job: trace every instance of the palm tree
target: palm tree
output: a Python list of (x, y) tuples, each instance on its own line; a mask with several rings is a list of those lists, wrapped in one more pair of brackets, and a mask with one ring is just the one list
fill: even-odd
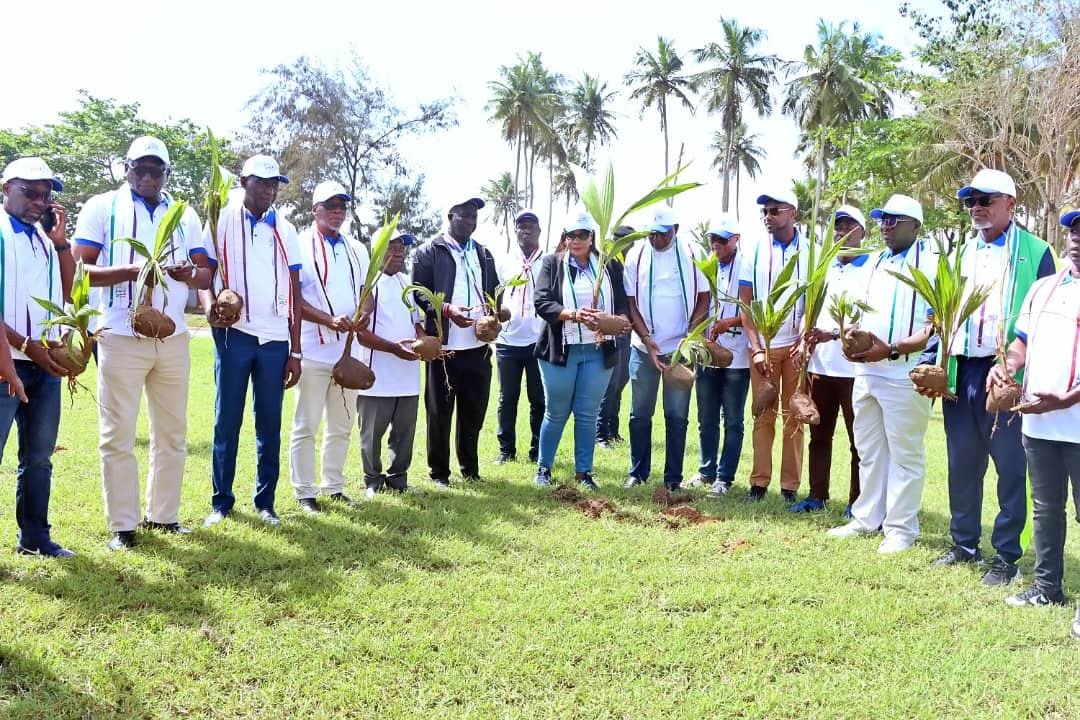
[(617, 94), (616, 91), (607, 92), (607, 83), (602, 83), (595, 77), (585, 73), (583, 77), (570, 91), (566, 102), (568, 137), (573, 144), (583, 144), (584, 162), (585, 169), (591, 169), (591, 153), (594, 143), (604, 145), (618, 136), (613, 124), (615, 116), (610, 107)]
[(715, 133), (713, 144), (709, 147), (717, 153), (712, 165), (720, 170), (724, 185), (728, 184), (730, 174), (724, 171), (729, 164), (735, 175), (735, 194), (734, 199), (736, 219), (739, 219), (739, 207), (741, 174), (744, 170), (750, 179), (755, 179), (761, 169), (761, 163), (767, 154), (764, 148), (757, 144), (758, 133), (748, 134), (748, 126), (740, 122), (736, 127), (732, 137), (721, 131)]
[(880, 43), (879, 37), (873, 34), (861, 34), (857, 22), (849, 35), (843, 22), (834, 27), (819, 19), (817, 46), (806, 45), (802, 60), (789, 64), (789, 72), (795, 76), (787, 82), (782, 111), (795, 118), (804, 134), (816, 136), (815, 208), (820, 204), (822, 189), (826, 180), (825, 158), (831, 141), (829, 135), (830, 129), (864, 120), (887, 117), (892, 106), (888, 93), (888, 84), (894, 74), (898, 59), (897, 52)]
[(681, 74), (684, 64), (674, 48), (672, 41), (658, 35), (655, 54), (642, 47), (637, 51), (634, 60), (635, 69), (626, 74), (624, 80), (626, 85), (632, 88), (629, 98), (642, 102), (642, 115), (648, 107), (656, 106), (660, 117), (660, 123), (664, 138), (664, 157), (665, 177), (670, 175), (669, 144), (668, 101), (672, 96), (693, 114), (694, 106), (687, 93), (694, 91), (694, 84), (691, 78)]
[(514, 186), (514, 180), (509, 171), (507, 171), (489, 181), (482, 190), (483, 195), (492, 208), (492, 218), (493, 224), (503, 226), (507, 242), (507, 252), (511, 246), (511, 238), (509, 230), (509, 218), (515, 215), (521, 206), (521, 195)]
[(755, 53), (755, 48), (765, 37), (765, 31), (740, 26), (737, 21), (721, 19), (723, 38), (721, 43), (711, 42), (693, 52), (698, 63), (711, 63), (710, 67), (697, 73), (693, 78), (704, 90), (704, 99), (708, 112), (720, 113), (722, 132), (728, 143), (723, 149), (720, 168), (723, 182), (722, 209), (726, 213), (729, 208), (729, 182), (732, 174), (730, 170), (734, 162), (733, 149), (737, 126), (741, 123), (744, 103), (749, 103), (759, 116), (770, 113), (772, 109), (770, 90), (778, 60), (776, 56)]

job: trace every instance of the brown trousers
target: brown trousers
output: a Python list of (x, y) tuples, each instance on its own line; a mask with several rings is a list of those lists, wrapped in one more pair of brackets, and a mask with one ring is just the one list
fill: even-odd
[[(795, 420), (788, 409), (790, 397), (794, 393), (799, 374), (790, 356), (792, 346), (770, 350), (771, 382), (779, 387), (779, 405), (783, 408), (783, 429), (780, 480), (781, 488), (785, 490), (797, 491), (801, 479), (804, 432), (802, 424)], [(753, 444), (753, 466), (750, 478), (751, 486), (766, 487), (770, 484), (772, 473), (772, 450), (775, 437), (775, 426), (778, 413), (778, 403), (775, 402), (754, 420), (752, 440)], [(751, 390), (753, 398), (757, 398), (764, 378), (751, 363)]]
[(808, 449), (809, 497), (820, 500), (828, 500), (832, 465), (833, 442), (838, 414), (842, 412), (850, 448), (850, 480), (848, 504), (854, 503), (860, 493), (859, 476), (859, 456), (854, 442), (852, 395), (854, 378), (833, 377), (814, 374), (811, 378), (811, 396), (820, 413), (820, 424), (810, 426), (810, 437)]

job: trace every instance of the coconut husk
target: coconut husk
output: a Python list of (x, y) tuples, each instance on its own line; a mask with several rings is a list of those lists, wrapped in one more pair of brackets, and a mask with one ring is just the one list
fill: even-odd
[(623, 334), (625, 327), (625, 321), (621, 316), (617, 316), (601, 312), (596, 315), (598, 323), (598, 331), (605, 336), (617, 336)]
[(841, 337), (841, 342), (843, 354), (849, 358), (855, 354), (867, 351), (873, 346), (873, 336), (870, 332), (857, 328), (848, 328)]
[(711, 358), (710, 367), (717, 368), (725, 368), (729, 367), (733, 360), (733, 353), (725, 347), (711, 340), (706, 340), (705, 344), (710, 354)]
[(751, 408), (753, 417), (757, 417), (761, 415), (776, 403), (779, 396), (776, 386), (768, 379), (763, 379), (753, 394), (753, 399)]
[(332, 368), (332, 377), (334, 382), (343, 388), (353, 390), (368, 390), (374, 383), (376, 377), (370, 367), (352, 356), (351, 349), (354, 338), (354, 334), (350, 332), (347, 338), (345, 347), (342, 356)]
[(807, 393), (801, 391), (797, 391), (791, 395), (789, 402), (789, 409), (793, 416), (797, 421), (805, 424), (816, 425), (820, 423), (820, 415), (817, 407), (813, 400)]
[(234, 324), (240, 319), (244, 305), (243, 299), (232, 289), (226, 288), (218, 294), (213, 304), (214, 312), (221, 324), (226, 326)]
[(988, 413), (1008, 412), (1021, 403), (1021, 389), (1019, 385), (1014, 383), (1009, 383), (1008, 385), (1002, 386), (995, 384), (991, 385), (986, 397), (985, 408)]
[(162, 340), (172, 336), (176, 330), (176, 324), (167, 314), (147, 305), (138, 305), (132, 313), (132, 327), (137, 336)]
[(438, 338), (434, 336), (426, 336), (416, 339), (412, 344), (412, 349), (420, 358), (423, 362), (430, 362), (436, 360), (442, 352), (442, 345)]
[(662, 376), (665, 384), (669, 384), (677, 389), (689, 391), (693, 386), (695, 376), (694, 371), (685, 365), (679, 364), (672, 364), (667, 367)]
[(509, 309), (505, 307), (499, 309), (497, 316), (500, 323), (504, 323), (509, 322), (511, 318), (511, 313)]
[(88, 336), (84, 342), (82, 348), (74, 348), (74, 356), (67, 351), (67, 342), (72, 331), (67, 331), (61, 341), (62, 347), (49, 346), (48, 350), (49, 358), (66, 370), (68, 377), (76, 377), (85, 371), (92, 353), (93, 344), (96, 339), (92, 336)]
[(954, 395), (948, 392), (948, 382), (946, 370), (936, 365), (918, 365), (910, 371), (909, 376), (913, 383), (917, 387), (954, 400)]
[(476, 322), (474, 328), (477, 339), (483, 342), (487, 343), (495, 341), (498, 337), (502, 329), (502, 327), (497, 317), (490, 315), (485, 315)]

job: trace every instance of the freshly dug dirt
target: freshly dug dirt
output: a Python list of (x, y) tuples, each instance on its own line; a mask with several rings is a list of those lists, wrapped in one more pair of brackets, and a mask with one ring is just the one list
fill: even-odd
[(873, 335), (867, 331), (856, 328), (848, 328), (841, 338), (841, 342), (843, 354), (849, 358), (856, 353), (864, 352), (872, 347), (873, 343)]
[(948, 389), (947, 375), (945, 369), (935, 365), (918, 365), (910, 371), (909, 376), (915, 386), (927, 390), (929, 390), (941, 395), (949, 396)]
[(342, 388), (354, 390), (366, 390), (374, 384), (375, 376), (372, 370), (365, 364), (350, 355), (346, 355), (335, 364), (332, 371), (332, 379)]
[(132, 318), (132, 326), (134, 331), (138, 336), (162, 340), (172, 336), (176, 329), (175, 322), (166, 314), (152, 307), (144, 305), (140, 305), (135, 308)]
[(817, 406), (809, 395), (800, 391), (798, 391), (792, 394), (789, 403), (789, 409), (796, 420), (804, 424), (817, 425), (820, 421), (820, 415)]
[(552, 491), (552, 497), (560, 502), (575, 503), (583, 498), (582, 493), (575, 488), (564, 484), (560, 484)]
[(711, 357), (710, 366), (716, 368), (727, 368), (733, 360), (733, 355), (731, 351), (715, 342), (707, 339), (705, 343)]
[(442, 351), (442, 345), (437, 336), (425, 336), (414, 341), (412, 345), (412, 349), (420, 358), (423, 362), (431, 362), (438, 358)]
[(574, 503), (574, 507), (580, 511), (587, 517), (591, 519), (597, 519), (606, 512), (610, 513), (614, 513), (616, 509), (615, 505), (608, 500), (597, 498), (583, 498)]
[(653, 502), (664, 507), (672, 507), (680, 505), (693, 504), (693, 496), (685, 493), (673, 493), (666, 487), (661, 485), (653, 492), (652, 497)]
[(713, 517), (703, 514), (691, 506), (687, 505), (679, 505), (665, 509), (660, 512), (661, 518), (673, 529), (684, 527), (690, 525), (700, 525), (718, 522), (718, 518)]
[(779, 396), (776, 386), (770, 381), (766, 379), (759, 385), (757, 393), (754, 396), (751, 409), (753, 417), (757, 417), (775, 404)]
[(721, 546), (720, 553), (727, 554), (751, 548), (750, 544), (747, 540), (740, 538), (725, 541)]
[(498, 319), (492, 315), (486, 315), (477, 321), (474, 327), (477, 339), (483, 342), (492, 342), (497, 339), (501, 331), (502, 327)]
[(224, 289), (217, 297), (214, 303), (215, 313), (223, 324), (227, 325), (231, 325), (239, 320), (244, 306), (243, 299), (234, 291), (230, 289)]
[(1019, 385), (1015, 384), (1010, 384), (1006, 386), (999, 386), (995, 384), (991, 386), (986, 398), (985, 408), (988, 413), (1008, 412), (1021, 402), (1021, 389)]
[(663, 380), (665, 384), (669, 384), (675, 388), (688, 391), (692, 389), (695, 377), (694, 371), (690, 368), (681, 364), (670, 365), (663, 373)]

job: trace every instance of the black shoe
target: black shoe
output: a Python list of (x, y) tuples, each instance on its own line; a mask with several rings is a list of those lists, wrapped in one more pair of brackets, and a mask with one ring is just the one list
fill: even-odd
[(186, 535), (192, 533), (191, 529), (177, 522), (173, 523), (157, 523), (144, 519), (140, 526), (148, 530), (157, 531), (172, 534)]
[(30, 548), (23, 546), (21, 543), (15, 546), (15, 552), (20, 555), (29, 556), (36, 556), (51, 557), (61, 559), (74, 557), (75, 553), (53, 542), (49, 541), (37, 548)]
[(1019, 568), (1014, 564), (1009, 562), (997, 555), (990, 560), (990, 568), (983, 577), (981, 581), (982, 585), (990, 587), (1003, 586), (1008, 586), (1021, 580), (1021, 574)]
[(516, 461), (516, 456), (514, 453), (500, 452), (496, 459), (494, 460), (494, 464), (499, 465), (503, 465), (512, 462)]
[(968, 551), (962, 547), (958, 546), (953, 546), (934, 561), (931, 563), (931, 567), (943, 567), (965, 563), (977, 563), (981, 561), (982, 557), (980, 552), (977, 548), (973, 553)]
[(748, 493), (745, 498), (744, 502), (748, 504), (760, 503), (765, 497), (766, 493), (766, 488), (759, 486), (751, 486)]
[(1059, 592), (1058, 594), (1049, 594), (1045, 592), (1035, 584), (1026, 590), (1005, 599), (1006, 604), (1015, 607), (1061, 605), (1066, 605), (1066, 600), (1064, 594)]
[(274, 510), (269, 508), (263, 508), (258, 510), (257, 516), (260, 521), (269, 526), (277, 526), (281, 524), (281, 520)]
[(109, 550), (114, 551), (126, 550), (134, 547), (136, 543), (134, 531), (119, 531), (114, 533), (107, 546)]
[(636, 486), (645, 484), (648, 481), (636, 476), (630, 475), (624, 483), (623, 488), (626, 489), (630, 489)]
[(538, 451), (530, 451), (528, 454), (528, 462), (531, 464), (536, 464), (538, 461)]
[(578, 480), (579, 484), (586, 490), (593, 492), (598, 492), (600, 489), (589, 472), (585, 472)]
[(535, 477), (535, 483), (537, 487), (549, 487), (552, 483), (552, 478), (550, 469), (542, 466), (538, 466)]
[(320, 514), (321, 510), (315, 498), (300, 498), (298, 503), (303, 511), (307, 514)]
[(333, 493), (327, 496), (330, 500), (344, 504), (350, 507), (354, 507), (358, 505), (358, 503), (341, 492)]
[(786, 504), (791, 505), (795, 504), (797, 500), (797, 496), (795, 491), (782, 489), (781, 494), (783, 499)]

